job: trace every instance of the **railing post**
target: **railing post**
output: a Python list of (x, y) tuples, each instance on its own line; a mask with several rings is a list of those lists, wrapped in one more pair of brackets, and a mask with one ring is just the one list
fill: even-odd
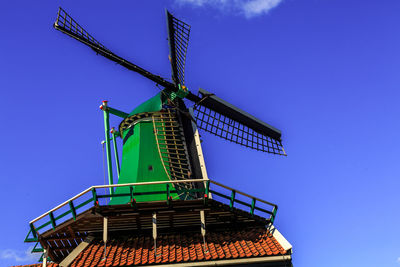
[(169, 184), (166, 184), (166, 191), (167, 201), (167, 205), (171, 204), (170, 203), (170, 193)]
[(232, 211), (234, 204), (236, 191), (234, 190), (232, 190), (230, 202), (230, 208)]
[(130, 191), (130, 201), (132, 204), (133, 198), (133, 187), (131, 186), (129, 187)]
[(99, 204), (98, 202), (96, 190), (95, 188), (92, 188), (92, 196), (95, 207), (96, 206)]
[(115, 131), (114, 127), (112, 127), (110, 132), (112, 136), (113, 145), (115, 158), (117, 173), (118, 178), (119, 180), (120, 170), (119, 156), (118, 154), (116, 138), (117, 134), (118, 134), (117, 131)]
[(69, 201), (69, 205), (72, 215), (72, 216), (75, 222), (76, 220), (76, 211), (72, 201)]
[(209, 194), (210, 180), (208, 180), (205, 182), (205, 186), (204, 199), (204, 204), (206, 205), (208, 204)]
[(133, 186), (130, 186), (130, 202), (131, 208), (132, 206), (135, 210), (136, 208), (136, 199), (134, 197), (134, 190)]
[[(113, 184), (113, 178), (111, 160), (111, 154), (110, 139), (109, 132), (110, 134), (109, 116), (109, 112), (107, 106), (107, 102), (109, 101), (103, 101), (101, 106), (100, 107), (101, 110), (103, 110), (104, 118), (105, 133), (106, 141), (106, 148), (107, 160), (107, 164), (109, 183), (110, 185)], [(112, 194), (113, 194), (114, 189), (110, 187), (109, 190), (111, 195)]]
[(55, 230), (56, 226), (56, 223), (54, 217), (53, 212), (49, 212), (49, 215), (50, 221), (52, 225), (53, 230)]
[(278, 207), (276, 204), (274, 207), (270, 218), (271, 223), (272, 225), (275, 219)]
[(254, 212), (256, 200), (255, 198), (252, 199), (251, 208), (251, 212), (250, 210), (251, 216), (254, 216)]
[(210, 184), (210, 180), (208, 180), (207, 182), (206, 180), (205, 194), (205, 196), (206, 194), (208, 198), (209, 196), (209, 190)]

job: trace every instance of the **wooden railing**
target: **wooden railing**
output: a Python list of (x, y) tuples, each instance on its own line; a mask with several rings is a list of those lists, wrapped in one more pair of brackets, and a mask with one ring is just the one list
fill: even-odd
[[(166, 184), (166, 190), (161, 192), (150, 192), (146, 194), (156, 194), (165, 193), (165, 199), (168, 204), (171, 200), (170, 194), (176, 191), (170, 188), (175, 184), (184, 183), (201, 183), (204, 185), (197, 189), (187, 189), (192, 193), (198, 193), (204, 201), (205, 205), (210, 197), (216, 198), (220, 197), (222, 201), (227, 203), (232, 210), (234, 207), (235, 203), (250, 208), (249, 211), (252, 217), (257, 210), (258, 212), (268, 214), (268, 220), (272, 223), (274, 222), (277, 210), (277, 205), (253, 196), (211, 180), (205, 179), (189, 179), (191, 180), (168, 181), (147, 182), (123, 184), (103, 185), (93, 186), (85, 190), (29, 222), (30, 230), (25, 238), (25, 242), (34, 242), (38, 241), (39, 231), (48, 226), (55, 229), (57, 225), (71, 218), (72, 217), (65, 218), (70, 214), (75, 221), (77, 217), (78, 211), (90, 204), (99, 205), (99, 199), (107, 199), (119, 197), (130, 197), (130, 204), (135, 203), (135, 196), (144, 193), (135, 193), (134, 188), (142, 186), (161, 184)], [(98, 194), (99, 189), (115, 187), (130, 187), (130, 193), (126, 194)], [(47, 218), (49, 219), (38, 226), (34, 225)], [(78, 200), (83, 201), (77, 205), (73, 203)], [(68, 205), (68, 209), (64, 212), (62, 208)], [(265, 207), (261, 207), (258, 203), (263, 203)], [(225, 192), (221, 192), (221, 190), (230, 192), (230, 195)], [(56, 216), (55, 212), (61, 212)], [(84, 199), (86, 195), (87, 199)]]

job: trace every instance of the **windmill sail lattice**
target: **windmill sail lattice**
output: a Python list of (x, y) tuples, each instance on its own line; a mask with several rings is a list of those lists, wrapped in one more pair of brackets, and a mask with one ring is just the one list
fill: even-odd
[(184, 84), (185, 67), (186, 55), (189, 39), (190, 29), (190, 25), (189, 25), (173, 16), (166, 10), (167, 19), (168, 39), (169, 40), (170, 56), (172, 71), (172, 77), (175, 84)]
[(252, 116), (246, 112), (228, 103), (203, 89), (199, 89), (200, 96), (191, 95), (190, 98), (197, 103), (194, 107), (194, 116), (196, 121), (197, 127), (227, 140), (256, 150), (274, 154), (286, 156), (281, 140), (281, 132), (277, 129), (258, 119)]
[(61, 8), (59, 8), (57, 18), (55, 23), (55, 27), (58, 29), (63, 29), (65, 33), (69, 33), (70, 36), (90, 46), (95, 49), (95, 47), (99, 51), (105, 51), (111, 53), (111, 51), (109, 50), (92, 36), (85, 30), (70, 16)]
[(206, 107), (199, 105), (194, 111), (195, 116), (198, 128), (213, 134), (227, 140), (259, 151), (282, 155), (286, 155), (282, 145), (281, 141), (272, 138), (262, 134), (242, 124)]
[(130, 70), (134, 71), (155, 82), (169, 89), (174, 90), (176, 86), (160, 76), (154, 74), (123, 58), (119, 56), (112, 52), (103, 45), (93, 37), (86, 31), (70, 16), (60, 7), (58, 13), (56, 21), (54, 24), (54, 28), (62, 32), (92, 48), (96, 53), (101, 55), (113, 61)]

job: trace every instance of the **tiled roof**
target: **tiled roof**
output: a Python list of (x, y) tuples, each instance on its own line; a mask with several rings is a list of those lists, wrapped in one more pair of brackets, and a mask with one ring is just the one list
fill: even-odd
[(103, 242), (99, 240), (95, 240), (81, 253), (77, 256), (70, 266), (72, 267), (85, 266), (123, 266), (172, 263), (194, 262), (203, 261), (222, 260), (283, 255), (288, 254), (277, 241), (266, 229), (259, 228), (236, 231), (212, 232), (206, 233), (206, 242), (205, 246), (201, 235), (197, 233), (177, 234), (169, 234), (159, 235), (157, 239), (157, 256), (154, 255), (154, 242), (151, 236), (134, 236), (113, 238), (107, 242), (106, 260), (104, 260), (104, 246)]

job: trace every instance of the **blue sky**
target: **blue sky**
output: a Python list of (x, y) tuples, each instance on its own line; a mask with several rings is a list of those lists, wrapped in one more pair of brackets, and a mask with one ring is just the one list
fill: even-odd
[[(0, 222), (0, 266), (34, 262), (25, 252), (29, 246), (23, 243), (30, 220), (92, 185), (103, 184), (102, 154), (100, 142), (104, 138), (102, 113), (97, 109), (103, 99), (107, 99), (113, 107), (128, 111), (159, 91), (153, 83), (95, 54), (89, 49), (52, 28), (58, 7), (62, 6), (92, 35), (117, 54), (164, 77), (170, 77), (164, 11), (165, 7), (192, 26), (186, 69), (187, 86), (194, 91), (201, 87), (282, 130), (284, 145), (289, 157), (278, 157), (247, 149), (203, 133), (203, 147), (210, 178), (280, 205), (275, 225), (294, 246), (293, 262), (295, 266), (400, 266), (399, 160), (400, 74), (400, 2), (396, 0), (377, 1), (311, 0), (231, 0), (117, 1), (17, 1), (3, 1), (0, 5), (0, 84), (2, 100), (0, 159), (3, 210)], [(117, 126), (119, 122), (114, 119), (112, 125)]]

